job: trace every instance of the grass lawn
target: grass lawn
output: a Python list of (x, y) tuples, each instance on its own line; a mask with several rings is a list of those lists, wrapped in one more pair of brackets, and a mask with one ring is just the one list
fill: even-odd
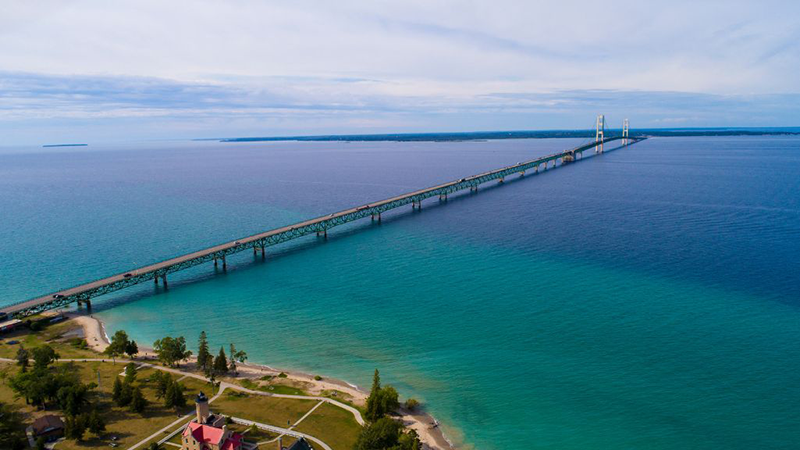
[[(11, 333), (2, 335), (2, 339), (0, 342), (0, 357), (7, 358), (14, 358), (21, 344), (28, 350), (47, 344), (54, 348), (59, 354), (61, 358), (97, 358), (99, 354), (88, 349), (80, 349), (73, 346), (66, 338), (62, 338), (62, 336), (78, 329), (80, 329), (80, 325), (69, 321), (65, 321), (59, 323), (48, 325), (42, 330), (37, 332), (32, 332), (28, 329), (23, 327)], [(20, 343), (9, 345), (8, 342), (16, 340)]]
[(324, 403), (317, 408), (313, 413), (302, 421), (296, 430), (313, 436), (321, 440), (330, 446), (333, 450), (349, 450), (353, 448), (361, 428), (352, 414), (348, 411), (328, 403)]
[(309, 394), (296, 382), (281, 382), (274, 379), (268, 383), (261, 382), (257, 382), (247, 379), (242, 379), (240, 380), (234, 380), (234, 382), (248, 389), (261, 391), (269, 393), (293, 395), (299, 395), (308, 396)]
[(286, 399), (252, 394), (226, 395), (221, 396), (210, 405), (212, 411), (239, 418), (281, 427), (286, 427), (288, 420), (293, 424), (311, 409), (317, 402), (313, 400), (306, 400)]
[[(114, 379), (124, 370), (125, 364), (106, 362), (70, 362), (60, 364), (78, 372), (84, 382), (97, 382), (99, 373), (100, 386), (96, 389), (91, 401), (97, 408), (106, 421), (107, 431), (100, 436), (94, 436), (88, 433), (83, 442), (68, 440), (58, 444), (58, 449), (78, 449), (98, 447), (107, 447), (111, 436), (116, 436), (121, 448), (127, 448), (143, 439), (177, 419), (177, 415), (174, 410), (165, 408), (160, 400), (156, 399), (154, 391), (146, 379), (149, 375), (146, 370), (139, 372), (136, 383), (141, 387), (144, 395), (150, 403), (144, 414), (134, 413), (113, 404), (111, 397)], [(187, 395), (187, 406), (180, 414), (184, 414), (194, 409), (193, 396)]]

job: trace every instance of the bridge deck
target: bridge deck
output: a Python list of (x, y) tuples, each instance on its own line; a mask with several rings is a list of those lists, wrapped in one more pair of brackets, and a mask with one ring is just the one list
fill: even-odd
[[(12, 317), (20, 317), (64, 306), (77, 301), (86, 301), (91, 298), (150, 280), (209, 261), (217, 259), (252, 248), (264, 248), (316, 232), (321, 233), (333, 227), (369, 216), (378, 215), (383, 212), (411, 203), (415, 203), (434, 196), (447, 194), (474, 187), (489, 181), (536, 168), (543, 164), (577, 154), (597, 146), (601, 142), (594, 142), (579, 147), (454, 181), (400, 195), (384, 200), (356, 207), (261, 233), (222, 244), (108, 277), (41, 297), (2, 307), (0, 313), (5, 313)], [(602, 143), (621, 139), (621, 136), (603, 139)], [(629, 138), (630, 143), (638, 142), (639, 138)]]

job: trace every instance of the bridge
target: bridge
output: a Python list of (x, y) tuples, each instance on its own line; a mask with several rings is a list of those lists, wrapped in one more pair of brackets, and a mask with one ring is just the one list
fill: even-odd
[(169, 274), (209, 262), (226, 269), (228, 256), (252, 249), (254, 255), (261, 254), (262, 259), (266, 257), (266, 248), (315, 233), (326, 238), (329, 229), (367, 217), (380, 222), (382, 213), (411, 204), (412, 209), (421, 209), (423, 200), (434, 197), (446, 201), (448, 195), (464, 190), (477, 191), (480, 185), (497, 180), (501, 184), (508, 176), (517, 175), (524, 176), (528, 172), (538, 173), (552, 167), (571, 163), (583, 159), (583, 152), (592, 149), (602, 154), (604, 144), (622, 139), (622, 146), (641, 141), (643, 137), (628, 137), (627, 120), (622, 136), (605, 137), (601, 115), (598, 119), (598, 133), (594, 141), (588, 144), (506, 167), (408, 193), (275, 229), (184, 255), (39, 297), (0, 308), (0, 317), (19, 318), (66, 306), (73, 303), (91, 305), (92, 298), (146, 282), (162, 283), (167, 288)]

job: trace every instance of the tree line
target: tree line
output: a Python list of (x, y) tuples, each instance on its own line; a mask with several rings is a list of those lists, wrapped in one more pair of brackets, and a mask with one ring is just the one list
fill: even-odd
[[(65, 417), (65, 436), (69, 439), (81, 440), (87, 430), (97, 435), (105, 430), (105, 421), (90, 400), (90, 394), (98, 385), (94, 383), (83, 384), (76, 373), (68, 366), (52, 367), (53, 363), (59, 359), (59, 355), (50, 345), (43, 345), (30, 351), (21, 346), (16, 355), (16, 362), (21, 370), (9, 380), (9, 385), (17, 397), (24, 398), (26, 403), (45, 410), (48, 405), (60, 408)], [(32, 357), (34, 364), (29, 363)]]
[[(389, 385), (382, 386), (378, 369), (374, 373), (373, 382), (369, 396), (366, 402), (366, 410), (364, 415), (367, 422), (359, 434), (354, 450), (421, 450), (421, 443), (415, 430), (406, 430), (402, 423), (387, 416), (396, 412), (400, 406), (398, 394), (395, 388)], [(410, 399), (405, 404), (412, 409), (418, 404), (415, 400)]]

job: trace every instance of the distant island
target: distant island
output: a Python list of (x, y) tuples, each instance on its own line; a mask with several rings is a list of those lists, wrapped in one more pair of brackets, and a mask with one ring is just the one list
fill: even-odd
[[(550, 130), (528, 131), (491, 131), (469, 132), (374, 134), (350, 135), (283, 136), (263, 137), (245, 137), (202, 139), (194, 139), (198, 141), (212, 140), (222, 142), (252, 142), (275, 141), (396, 141), (400, 142), (419, 141), (468, 141), (510, 139), (552, 138), (586, 138), (595, 136), (595, 130)], [(702, 136), (733, 136), (800, 135), (800, 128), (796, 127), (789, 128), (683, 128), (661, 129), (631, 129), (631, 136), (651, 137)], [(621, 130), (607, 129), (606, 132), (621, 134)]]
[(75, 144), (47, 144), (42, 146), (46, 148), (53, 147), (75, 147), (88, 146), (88, 144), (84, 143), (79, 143)]

